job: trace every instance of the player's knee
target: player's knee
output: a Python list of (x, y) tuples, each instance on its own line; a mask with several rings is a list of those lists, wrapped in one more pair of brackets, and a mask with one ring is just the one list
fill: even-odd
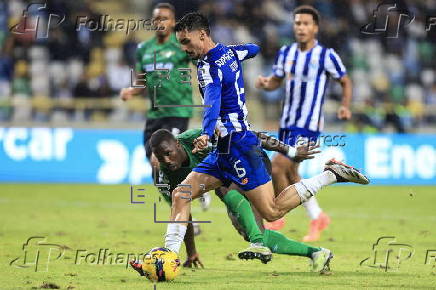
[(184, 191), (179, 188), (177, 188), (173, 190), (172, 195), (172, 201), (173, 205), (178, 206), (178, 205), (182, 206), (191, 201), (191, 197)]
[(299, 176), (298, 169), (296, 168), (292, 168), (294, 167), (290, 168), (288, 177), (291, 185), (292, 184), (299, 182), (301, 179), (300, 174)]
[(267, 222), (273, 222), (279, 219), (280, 217), (277, 216), (273, 214), (268, 214), (264, 217)]
[(273, 159), (272, 164), (272, 172), (278, 174), (286, 174), (288, 170), (292, 165), (292, 164), (291, 160), (284, 156), (280, 154)]
[(286, 175), (286, 172), (284, 168), (278, 165), (273, 165), (272, 168), (272, 176), (276, 177), (284, 175)]

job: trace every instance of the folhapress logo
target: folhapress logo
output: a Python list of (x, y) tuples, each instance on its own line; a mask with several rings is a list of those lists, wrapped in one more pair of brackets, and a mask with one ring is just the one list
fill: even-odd
[(33, 267), (35, 272), (47, 272), (48, 270), (49, 263), (57, 260), (61, 259), (64, 254), (64, 252), (67, 247), (62, 245), (47, 243), (45, 237), (34, 236), (36, 237), (31, 237), (24, 243), (22, 248), (23, 252), (23, 256), (18, 257), (11, 261), (9, 265), (19, 268), (29, 268)]
[(371, 256), (361, 261), (360, 266), (365, 265), (371, 267), (380, 268), (385, 269), (386, 272), (389, 269), (393, 270), (399, 268), (401, 263), (411, 258), (414, 254), (414, 250), (412, 246), (407, 244), (397, 243), (395, 236), (385, 236), (377, 239), (377, 241), (373, 244)]
[(398, 38), (399, 33), (401, 29), (408, 25), (415, 19), (415, 15), (411, 12), (406, 9), (398, 7), (398, 3), (392, 3), (392, 1), (382, 1), (373, 12), (373, 17), (370, 23), (367, 24), (360, 29), (361, 32), (365, 34), (376, 35), (380, 35), (384, 36), (388, 38)]
[(58, 26), (65, 21), (65, 14), (62, 13), (58, 14), (52, 13), (48, 13), (47, 3), (30, 3), (27, 7), (23, 12), (20, 22), (10, 28), (11, 33), (15, 34), (24, 35), (28, 35), (35, 39), (44, 39), (48, 38), (49, 34), (49, 30)]

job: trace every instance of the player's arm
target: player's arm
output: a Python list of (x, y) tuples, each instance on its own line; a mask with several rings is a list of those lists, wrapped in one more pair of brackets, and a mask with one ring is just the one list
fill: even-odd
[[(125, 88), (121, 89), (120, 94), (120, 98), (124, 101), (126, 101), (132, 99), (133, 97), (138, 95), (142, 95), (146, 92), (145, 87), (138, 87), (140, 88), (132, 87), (128, 87), (130, 88)], [(140, 52), (140, 47), (141, 43), (136, 50), (135, 57), (136, 61), (135, 68), (135, 72), (136, 76), (135, 80), (130, 80), (132, 83), (136, 80), (140, 80), (144, 79), (144, 76), (145, 72), (144, 72), (142, 67), (141, 66), (141, 61), (142, 55)]]
[(265, 90), (270, 91), (279, 88), (282, 84), (285, 74), (284, 68), (285, 64), (285, 53), (288, 47), (284, 46), (278, 51), (276, 56), (274, 64), (272, 68), (272, 75), (266, 77), (261, 75), (256, 79), (255, 86), (256, 88)]
[(351, 118), (352, 114), (350, 108), (352, 96), (352, 82), (348, 75), (344, 75), (338, 80), (342, 88), (342, 101), (337, 113), (338, 118), (342, 120), (348, 120)]
[(120, 98), (124, 101), (130, 100), (131, 99), (135, 96), (144, 94), (144, 88), (140, 88), (130, 87), (129, 88), (125, 88), (121, 89), (120, 94)]
[(251, 43), (246, 43), (248, 44), (236, 45), (229, 45), (229, 47), (235, 50), (237, 54), (237, 56), (240, 61), (243, 61), (252, 58), (256, 56), (260, 50), (260, 48), (258, 45)]
[[(204, 267), (202, 263), (199, 258), (199, 254), (197, 252), (195, 244), (194, 232), (194, 228), (192, 223), (188, 223), (187, 229), (186, 232), (184, 239), (186, 249), (187, 257), (187, 258), (183, 265), (185, 267), (190, 267), (195, 266), (196, 268), (199, 266)], [(192, 221), (192, 215), (189, 216), (189, 221)]]
[(316, 156), (313, 155), (320, 153), (320, 151), (315, 149), (319, 148), (319, 145), (311, 144), (301, 144), (295, 147), (288, 145), (274, 137), (266, 134), (262, 132), (254, 132), (258, 137), (261, 141), (261, 146), (266, 150), (271, 151), (275, 151), (281, 153), (295, 161), (300, 162), (307, 159), (312, 159)]
[(215, 65), (211, 64), (209, 68), (202, 68), (200, 72), (200, 76), (203, 80), (204, 104), (205, 105), (204, 109), (202, 127), (202, 135), (194, 140), (194, 148), (192, 152), (195, 153), (204, 149), (208, 146), (208, 141), (211, 140), (214, 134), (217, 120), (218, 120), (221, 104), (221, 88), (222, 74), (219, 68)]
[(261, 75), (256, 79), (255, 86), (256, 88), (261, 89), (268, 91), (270, 91), (274, 90), (278, 88), (282, 85), (283, 79), (284, 78), (280, 78), (274, 75), (272, 75), (268, 77), (262, 76)]
[(325, 68), (330, 75), (337, 81), (339, 82), (342, 88), (342, 101), (340, 107), (338, 108), (337, 115), (339, 119), (347, 120), (351, 118), (351, 112), (350, 108), (352, 95), (352, 83), (350, 78), (348, 77), (345, 66), (343, 64), (338, 54), (332, 49), (328, 49), (325, 62)]

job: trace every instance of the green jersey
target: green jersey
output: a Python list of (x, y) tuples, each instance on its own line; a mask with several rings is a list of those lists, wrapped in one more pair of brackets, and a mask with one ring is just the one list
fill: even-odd
[[(182, 83), (190, 80), (190, 71), (179, 70), (189, 68), (190, 60), (184, 51), (181, 49), (173, 32), (165, 43), (161, 44), (158, 43), (156, 37), (144, 42), (140, 43), (136, 51), (136, 71), (146, 76), (139, 79), (145, 79), (148, 97), (152, 100), (154, 96), (156, 86), (155, 106), (164, 105), (193, 105), (191, 83)], [(192, 117), (192, 107), (156, 107), (149, 110), (147, 118), (152, 119), (168, 117)], [(169, 69), (169, 72), (165, 71), (154, 71), (157, 69)]]
[(171, 187), (167, 192), (167, 194), (162, 190), (160, 190), (167, 202), (171, 203), (171, 198), (170, 194), (177, 186), (183, 182), (183, 181), (192, 170), (195, 167), (210, 153), (211, 149), (212, 148), (208, 148), (200, 152), (192, 153), (193, 147), (193, 141), (197, 138), (202, 135), (202, 129), (190, 129), (181, 134), (179, 134), (176, 138), (182, 146), (187, 154), (188, 159), (185, 164), (182, 164), (181, 168), (175, 171), (170, 170), (163, 164), (160, 165), (160, 175), (161, 179), (160, 183), (167, 184)]

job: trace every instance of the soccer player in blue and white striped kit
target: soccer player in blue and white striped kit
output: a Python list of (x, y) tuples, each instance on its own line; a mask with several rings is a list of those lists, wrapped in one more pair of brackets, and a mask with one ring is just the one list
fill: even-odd
[[(315, 142), (324, 126), (323, 116), (323, 106), (326, 89), (330, 78), (337, 80), (342, 85), (342, 103), (338, 110), (337, 115), (339, 119), (347, 120), (351, 118), (350, 103), (352, 92), (352, 83), (340, 58), (332, 48), (328, 48), (318, 43), (316, 36), (318, 32), (320, 15), (317, 10), (310, 6), (305, 5), (296, 8), (293, 13), (295, 22), (293, 26), (296, 42), (282, 47), (277, 54), (272, 75), (268, 77), (259, 76), (256, 82), (256, 87), (266, 90), (276, 90), (286, 79), (286, 93), (283, 104), (280, 122), (279, 139), (286, 144), (294, 146), (299, 138), (305, 138)], [(280, 192), (288, 186), (297, 182), (301, 179), (298, 173), (299, 163), (293, 161), (281, 154), (276, 154), (272, 161), (272, 174), (274, 182), (275, 191)], [(322, 211), (314, 196), (303, 204), (312, 220), (310, 225), (309, 232), (302, 241), (315, 241), (319, 239), (321, 231), (325, 229), (330, 222), (330, 218)], [(285, 223), (281, 220), (280, 226)], [(276, 229), (272, 223), (271, 228)]]
[[(332, 160), (326, 163), (324, 172), (312, 178), (304, 179), (286, 188), (276, 198), (270, 176), (264, 162), (264, 153), (260, 146), (260, 141), (250, 129), (245, 102), (244, 85), (241, 62), (255, 56), (259, 50), (258, 45), (251, 44), (228, 46), (214, 42), (211, 37), (207, 18), (198, 13), (188, 13), (175, 26), (176, 36), (183, 50), (193, 59), (198, 59), (197, 74), (205, 106), (203, 120), (203, 134), (194, 141), (194, 152), (205, 149), (214, 138), (216, 132), (219, 132), (216, 148), (198, 164), (182, 183), (172, 193), (172, 205), (170, 221), (165, 238), (165, 248), (178, 253), (184, 238), (189, 218), (191, 200), (199, 197), (204, 193), (222, 186), (228, 187), (231, 183), (235, 184), (264, 218), (269, 221), (275, 221), (314, 195), (323, 187), (338, 182), (352, 182), (364, 184), (369, 183), (368, 179), (355, 169)], [(271, 255), (270, 249), (263, 246), (261, 236), (244, 253), (243, 257), (257, 258), (261, 255)], [(313, 263), (325, 267), (333, 256), (328, 249), (322, 249), (312, 256)]]

